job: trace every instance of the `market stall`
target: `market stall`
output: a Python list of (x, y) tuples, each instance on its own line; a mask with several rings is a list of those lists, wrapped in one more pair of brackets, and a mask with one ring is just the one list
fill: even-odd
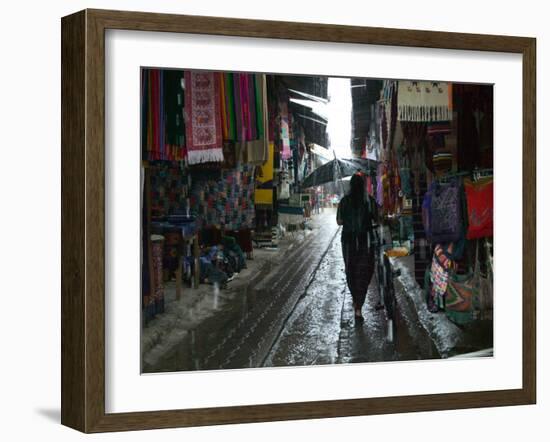
[(493, 169), (492, 158), (493, 145), (492, 126), (492, 86), (438, 82), (386, 80), (366, 85), (371, 88), (379, 84), (379, 96), (371, 110), (367, 129), (354, 131), (364, 138), (354, 144), (361, 147), (360, 156), (378, 160), (375, 181), (367, 184), (367, 192), (376, 199), (381, 215), (390, 231), (391, 239), (387, 253), (394, 257), (405, 255), (414, 255), (414, 274), (417, 282), (425, 290), (427, 307), (433, 312), (443, 312), (455, 323), (463, 325), (475, 320), (492, 320)]
[[(323, 144), (325, 129), (311, 119), (312, 114), (302, 105), (321, 95), (326, 95), (327, 79), (312, 77), (270, 76), (259, 74), (143, 68), (141, 73), (142, 229), (142, 298), (145, 323), (164, 310), (164, 291), (175, 283), (176, 301), (185, 295), (185, 291), (198, 287), (202, 283), (226, 283), (234, 273), (246, 267), (246, 259), (253, 259), (253, 246), (263, 234), (273, 244), (274, 229), (278, 224), (279, 205), (286, 205), (312, 166), (307, 139)], [(293, 103), (290, 98), (299, 96), (303, 99), (301, 104)]]

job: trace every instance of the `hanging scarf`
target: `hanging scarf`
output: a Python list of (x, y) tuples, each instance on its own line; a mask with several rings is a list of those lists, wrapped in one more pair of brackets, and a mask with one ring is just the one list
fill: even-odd
[(163, 97), (162, 101), (163, 117), (164, 121), (160, 126), (164, 128), (161, 153), (162, 151), (161, 159), (172, 160), (183, 160), (185, 157), (185, 127), (183, 119), (184, 93), (182, 86), (182, 81), (184, 77), (184, 72), (179, 70), (162, 70)]
[(398, 81), (398, 88), (397, 104), (398, 110), (398, 120), (403, 121), (421, 121), (425, 122), (438, 121), (448, 121), (452, 120), (452, 83), (421, 81)]
[(220, 85), (218, 76), (211, 72), (199, 72), (185, 71), (185, 102), (187, 121), (186, 125), (188, 161), (189, 165), (200, 163), (216, 161), (223, 161), (221, 115), (219, 96)]
[(225, 112), (226, 120), (225, 124), (227, 133), (225, 139), (235, 141), (236, 139), (236, 119), (235, 104), (234, 81), (234, 74), (230, 73), (223, 73), (224, 88)]
[(251, 92), (254, 99), (254, 122), (253, 135), (256, 139), (246, 142), (246, 162), (252, 165), (261, 165), (268, 160), (268, 135), (264, 128), (268, 125), (267, 116), (267, 95), (266, 78), (265, 74), (254, 74), (252, 78), (251, 84), (254, 83), (254, 88)]
[(290, 147), (289, 121), (288, 112), (288, 106), (286, 101), (279, 102), (280, 126), (280, 137), (282, 145), (282, 151), (281, 155), (283, 160), (288, 160), (292, 155)]

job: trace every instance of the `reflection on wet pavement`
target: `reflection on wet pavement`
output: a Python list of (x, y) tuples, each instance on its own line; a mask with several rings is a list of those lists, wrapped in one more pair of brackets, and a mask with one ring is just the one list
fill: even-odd
[(264, 366), (286, 366), (405, 360), (419, 359), (420, 355), (410, 337), (408, 330), (412, 324), (405, 324), (402, 317), (396, 319), (404, 325), (399, 330), (393, 343), (387, 340), (387, 323), (385, 311), (375, 309), (379, 299), (376, 276), (373, 277), (363, 309), (364, 322), (360, 324), (355, 322), (351, 296), (346, 284), (339, 234), (337, 234), (305, 293), (288, 319), (282, 331), (264, 362)]

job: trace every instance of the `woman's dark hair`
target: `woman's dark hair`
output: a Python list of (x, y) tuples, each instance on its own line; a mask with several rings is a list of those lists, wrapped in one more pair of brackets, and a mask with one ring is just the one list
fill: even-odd
[(350, 191), (349, 193), (353, 206), (357, 207), (364, 202), (364, 182), (362, 176), (358, 174), (354, 174), (350, 181)]

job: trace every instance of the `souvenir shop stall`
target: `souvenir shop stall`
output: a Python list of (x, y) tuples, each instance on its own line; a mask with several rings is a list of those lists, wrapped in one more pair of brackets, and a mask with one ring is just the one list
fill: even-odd
[(493, 91), (490, 85), (455, 84), (439, 82), (409, 81), (383, 81), (369, 86), (379, 89), (379, 97), (374, 104), (367, 103), (372, 112), (368, 130), (362, 130), (362, 143), (355, 143), (360, 156), (377, 159), (379, 163), (375, 175), (367, 185), (368, 191), (376, 200), (386, 225), (390, 227), (391, 237), (388, 254), (395, 257), (413, 255), (415, 279), (425, 291), (428, 308), (433, 312), (442, 311), (455, 323), (463, 325), (475, 320), (492, 320), (493, 154)]
[[(276, 225), (278, 201), (288, 200), (300, 179), (307, 171), (309, 157), (306, 144), (307, 130), (290, 101), (292, 85), (318, 94), (320, 81), (242, 73), (194, 71), (169, 69), (141, 69), (142, 231), (142, 301), (144, 323), (164, 311), (166, 286), (169, 281), (175, 281), (176, 299), (180, 298), (188, 287), (197, 287), (204, 282), (224, 287), (234, 274), (246, 267), (246, 259), (253, 259), (253, 246), (258, 234), (267, 231), (271, 242), (271, 228)], [(307, 116), (307, 109), (300, 113)]]
[(257, 246), (267, 245), (271, 246), (276, 245), (275, 237), (278, 225), (282, 225), (285, 230), (294, 230), (304, 226), (304, 221), (311, 215), (312, 207), (309, 193), (304, 194), (300, 192), (300, 184), (314, 167), (314, 156), (312, 149), (315, 143), (319, 146), (328, 146), (328, 139), (326, 131), (327, 120), (314, 112), (315, 104), (327, 102), (328, 90), (328, 78), (324, 77), (286, 76), (268, 76), (268, 106), (270, 143), (269, 148), (269, 161), (258, 168), (256, 179), (257, 186), (255, 194), (255, 200), (257, 221), (254, 241)]
[(164, 310), (164, 289), (167, 281), (175, 280), (176, 298), (181, 297), (184, 285), (195, 287), (204, 282), (224, 285), (231, 276), (246, 266), (246, 257), (252, 257), (252, 230), (255, 225), (254, 193), (256, 167), (268, 161), (268, 146), (267, 87), (265, 75), (156, 69), (143, 69), (141, 85), (142, 147), (142, 286), (143, 317), (145, 322)]

